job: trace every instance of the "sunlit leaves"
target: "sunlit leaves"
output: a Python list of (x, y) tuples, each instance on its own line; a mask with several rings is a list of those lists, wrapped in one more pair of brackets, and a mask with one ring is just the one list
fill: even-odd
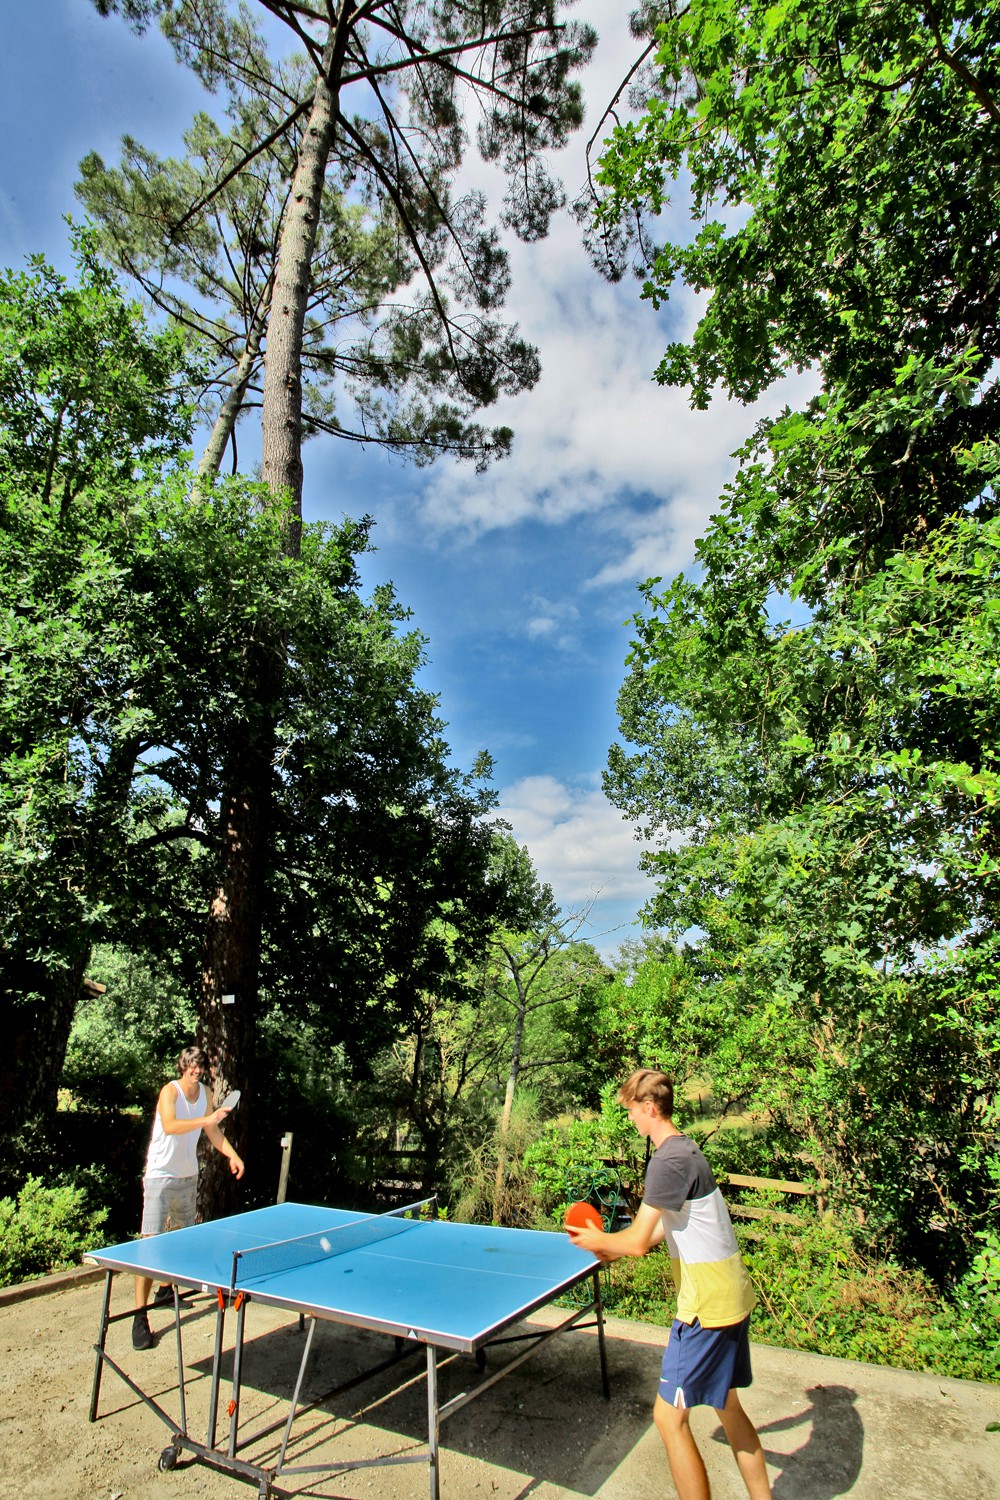
[[(998, 6), (955, 6), (938, 15), (907, 5), (696, 2), (661, 14), (658, 89), (644, 120), (619, 131), (603, 162), (604, 217), (615, 225), (644, 214), (650, 234), (669, 193), (691, 190), (692, 237), (663, 245), (637, 240), (646, 296), (660, 304), (679, 280), (710, 295), (692, 340), (670, 346), (657, 376), (689, 387), (697, 406), (719, 387), (752, 400), (787, 371), (811, 366), (820, 391), (802, 408), (761, 423), (738, 452), (739, 468), (702, 540), (692, 576), (647, 584), (619, 709), (627, 745), (613, 749), (606, 785), (616, 802), (645, 824), (658, 891), (649, 916), (688, 941), (737, 1047), (712, 1050), (712, 1070), (799, 1132), (872, 1221), (895, 1226), (919, 1252), (929, 1221), (959, 1256), (963, 1237), (992, 1210), (986, 1101), (996, 1088), (997, 991), (991, 959), (998, 905), (996, 728), (999, 716), (996, 623), (1000, 606), (995, 499), (999, 267), (995, 219)], [(969, 1002), (960, 1022), (946, 1022), (941, 998), (966, 986)], [(765, 1058), (757, 1033), (774, 1043), (775, 1069), (766, 1077), (740, 1061)]]
[[(538, 352), (498, 316), (509, 286), (508, 256), (480, 192), (459, 193), (456, 178), (473, 138), (486, 161), (499, 163), (507, 179), (499, 223), (529, 242), (544, 236), (564, 196), (545, 159), (582, 123), (582, 102), (575, 76), (597, 41), (590, 28), (562, 17), (550, 0), (510, 0), (484, 8), (453, 4), (366, 7), (339, 18), (280, 0), (237, 6), (221, 0), (98, 0), (101, 13), (119, 12), (138, 30), (157, 19), (179, 58), (224, 99), (232, 124), (225, 130), (201, 113), (185, 136), (186, 156), (165, 162), (126, 137), (120, 170), (108, 169), (94, 154), (85, 159), (80, 191), (114, 261), (211, 350), (213, 369), (206, 405), (213, 413), (228, 396), (244, 410), (259, 404), (267, 324), (280, 247), (294, 237), (291, 185), (302, 155), (319, 73), (325, 69), (331, 112), (322, 199), (309, 209), (318, 231), (310, 266), (296, 273), (297, 317), (302, 323), (303, 437), (323, 431), (355, 442), (373, 442), (422, 464), (447, 452), (484, 468), (510, 447), (510, 430), (481, 423), (476, 414), (500, 397), (529, 389), (539, 377)], [(210, 467), (229, 436), (229, 411), (224, 407)]]

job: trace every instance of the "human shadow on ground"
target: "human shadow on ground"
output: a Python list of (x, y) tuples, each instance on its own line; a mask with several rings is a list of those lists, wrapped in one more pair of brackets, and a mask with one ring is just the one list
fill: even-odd
[[(855, 1390), (841, 1385), (816, 1385), (804, 1392), (810, 1403), (803, 1411), (758, 1426), (768, 1464), (782, 1470), (772, 1484), (773, 1500), (833, 1500), (849, 1492), (860, 1474), (864, 1443), (864, 1426), (854, 1404), (858, 1398)], [(765, 1436), (807, 1427), (808, 1435), (804, 1444), (790, 1453), (768, 1448)], [(725, 1434), (720, 1426), (713, 1434), (713, 1439), (725, 1443)]]

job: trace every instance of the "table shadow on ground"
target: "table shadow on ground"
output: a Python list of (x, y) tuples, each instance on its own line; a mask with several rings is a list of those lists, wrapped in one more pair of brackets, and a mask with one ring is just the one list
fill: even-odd
[[(546, 1482), (571, 1492), (593, 1497), (650, 1427), (651, 1399), (659, 1372), (660, 1352), (608, 1336), (607, 1345), (611, 1400), (603, 1398), (597, 1338), (586, 1331), (570, 1331), (544, 1344), (523, 1364), (448, 1419), (441, 1428), (443, 1486), (446, 1490), (449, 1453), (460, 1454), (529, 1477), (529, 1490)], [(351, 1390), (321, 1400), (315, 1408), (297, 1417), (286, 1461), (290, 1465), (330, 1461), (330, 1475), (337, 1475), (336, 1462), (375, 1453), (386, 1456), (427, 1448), (426, 1358), (422, 1344), (415, 1353)], [(279, 1429), (257, 1440), (252, 1436), (286, 1417), (305, 1338), (294, 1322), (254, 1337), (248, 1328), (243, 1357), (240, 1439), (240, 1456), (266, 1467), (272, 1464), (283, 1435)], [(323, 1322), (316, 1331), (300, 1399), (306, 1405), (393, 1353), (393, 1339)], [(488, 1350), (486, 1368), (481, 1374), (472, 1356), (439, 1354), (439, 1404), (490, 1379), (512, 1355), (507, 1349)], [(324, 1493), (315, 1476), (286, 1475), (277, 1481), (284, 1493)], [(219, 1436), (224, 1437), (233, 1358), (229, 1350), (223, 1360)], [(206, 1376), (210, 1360), (189, 1363), (188, 1370)]]

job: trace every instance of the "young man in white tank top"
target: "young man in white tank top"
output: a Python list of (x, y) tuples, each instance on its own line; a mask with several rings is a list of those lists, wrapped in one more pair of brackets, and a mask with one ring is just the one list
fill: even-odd
[[(220, 1129), (230, 1111), (210, 1108), (210, 1098), (201, 1078), (210, 1071), (207, 1057), (202, 1050), (191, 1045), (182, 1052), (177, 1062), (178, 1080), (165, 1084), (159, 1095), (143, 1181), (144, 1201), (141, 1235), (145, 1237), (195, 1223), (198, 1168), (197, 1148), (202, 1130), (211, 1142), (229, 1161), (233, 1175), (241, 1179), (245, 1165)], [(136, 1277), (132, 1342), (135, 1349), (149, 1349), (153, 1343), (146, 1309), (152, 1283), (150, 1278)], [(170, 1287), (159, 1288), (153, 1306), (173, 1303)]]

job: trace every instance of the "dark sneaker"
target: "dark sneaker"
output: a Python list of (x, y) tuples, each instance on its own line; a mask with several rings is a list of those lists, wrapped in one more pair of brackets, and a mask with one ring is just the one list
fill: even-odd
[(132, 1329), (132, 1344), (134, 1349), (141, 1350), (146, 1350), (152, 1347), (154, 1342), (152, 1334), (150, 1330), (146, 1310), (142, 1309), (134, 1313)]
[(157, 1288), (152, 1300), (152, 1306), (155, 1308), (174, 1306), (173, 1286), (161, 1286)]

